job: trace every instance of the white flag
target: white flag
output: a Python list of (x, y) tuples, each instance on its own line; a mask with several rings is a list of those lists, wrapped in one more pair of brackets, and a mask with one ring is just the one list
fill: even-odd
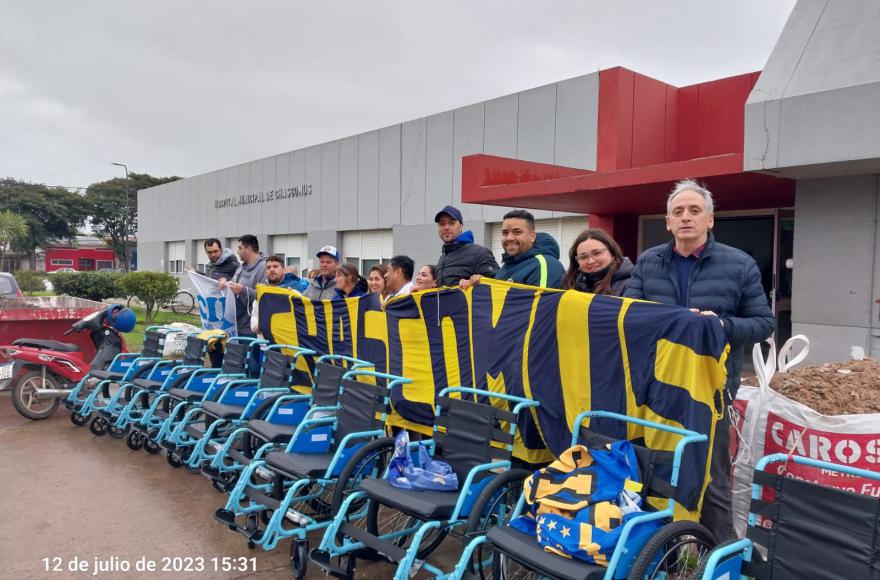
[(203, 329), (210, 330), (218, 329), (227, 332), (231, 336), (237, 335), (236, 308), (235, 297), (228, 286), (222, 292), (217, 281), (193, 271), (189, 271), (188, 274), (197, 294), (197, 300)]

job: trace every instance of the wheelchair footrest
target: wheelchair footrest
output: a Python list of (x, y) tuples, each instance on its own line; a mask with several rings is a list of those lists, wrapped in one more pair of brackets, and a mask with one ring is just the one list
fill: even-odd
[(225, 525), (232, 527), (237, 527), (235, 520), (235, 514), (230, 510), (225, 509), (221, 508), (216, 510), (214, 514), (214, 518)]
[(219, 477), (220, 473), (220, 469), (209, 464), (203, 466), (201, 470), (203, 474), (209, 477), (214, 478)]
[(323, 571), (327, 575), (339, 578), (350, 578), (350, 574), (345, 570), (331, 563), (331, 558), (329, 553), (316, 548), (310, 551), (309, 556), (309, 560)]
[(169, 441), (161, 441), (160, 446), (168, 451), (172, 451), (176, 450), (177, 446), (173, 443)]
[(279, 509), (282, 501), (269, 495), (253, 490), (248, 490), (247, 497), (253, 501), (273, 511)]
[(344, 522), (340, 529), (342, 533), (357, 542), (363, 543), (367, 547), (379, 553), (387, 558), (390, 562), (401, 562), (406, 556), (407, 550), (394, 544), (393, 542), (385, 540), (371, 534), (366, 530), (360, 528), (349, 522)]

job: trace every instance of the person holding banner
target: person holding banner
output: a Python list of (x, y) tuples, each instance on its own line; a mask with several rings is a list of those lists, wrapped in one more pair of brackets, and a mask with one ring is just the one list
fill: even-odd
[[(266, 265), (266, 281), (269, 286), (281, 287), (290, 289), (302, 293), (307, 288), (308, 283), (295, 274), (286, 271), (284, 264), (284, 259), (278, 255), (272, 255), (265, 259)], [(256, 335), (260, 335), (258, 326), (259, 316), (259, 304), (256, 300), (253, 305), (251, 317), (251, 330)]]
[(389, 292), (388, 299), (397, 296), (409, 295), (412, 290), (413, 286), (412, 278), (414, 273), (414, 262), (410, 257), (403, 255), (399, 255), (391, 258), (389, 265), (389, 269), (386, 275), (386, 286)]
[[(774, 317), (763, 288), (760, 272), (754, 259), (741, 250), (716, 242), (711, 230), (714, 225), (714, 206), (711, 192), (693, 180), (684, 180), (677, 183), (667, 199), (666, 228), (673, 234), (673, 241), (644, 251), (638, 260), (624, 296), (685, 307), (697, 315), (712, 317), (722, 326), (731, 349), (726, 362), (727, 377), (725, 395), (727, 406), (733, 401), (739, 386), (744, 346), (764, 340), (773, 333)], [(730, 424), (726, 421), (718, 421), (714, 432), (709, 482), (703, 502), (701, 522), (722, 542), (732, 537), (732, 498), (730, 486)]]
[(256, 297), (256, 285), (266, 281), (266, 264), (265, 259), (260, 252), (258, 239), (253, 235), (247, 234), (240, 237), (238, 241), (238, 253), (241, 264), (233, 276), (232, 281), (222, 278), (218, 281), (220, 291), (228, 287), (235, 296), (237, 325), (239, 336), (251, 337), (255, 336), (251, 328), (252, 305)]
[(345, 263), (338, 266), (335, 279), (335, 294), (331, 300), (341, 300), (346, 298), (362, 296), (368, 294), (368, 285), (366, 280), (360, 275), (357, 267), (352, 264)]
[(239, 266), (239, 262), (234, 253), (229, 248), (223, 248), (219, 239), (215, 238), (211, 238), (204, 243), (204, 249), (209, 260), (207, 267), (207, 276), (214, 280), (218, 280), (222, 278), (231, 278), (235, 273)]
[(336, 247), (328, 245), (321, 248), (316, 255), (319, 261), (318, 273), (311, 281), (305, 292), (305, 296), (313, 300), (317, 300), (332, 299), (335, 294), (335, 278), (341, 257)]
[(438, 281), (438, 286), (451, 286), (458, 285), (461, 280), (467, 280), (474, 275), (493, 277), (498, 269), (498, 265), (490, 249), (475, 244), (473, 234), (470, 230), (463, 231), (463, 217), (460, 210), (448, 204), (435, 215), (439, 235), (443, 243), (441, 256), (436, 266)]

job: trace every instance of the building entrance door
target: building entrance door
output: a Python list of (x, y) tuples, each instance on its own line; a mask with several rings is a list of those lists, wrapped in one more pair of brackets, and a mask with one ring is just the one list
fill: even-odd
[[(716, 212), (714, 232), (717, 241), (741, 249), (755, 259), (762, 277), (762, 285), (776, 317), (775, 337), (779, 346), (791, 336), (791, 292), (794, 212), (790, 209), (779, 209), (754, 212)], [(669, 241), (670, 235), (665, 226), (665, 218), (661, 216), (642, 216), (639, 240), (640, 251)], [(748, 360), (751, 350), (746, 350)]]

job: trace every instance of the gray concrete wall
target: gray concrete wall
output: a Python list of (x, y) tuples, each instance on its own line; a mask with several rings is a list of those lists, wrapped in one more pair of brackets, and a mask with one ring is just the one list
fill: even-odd
[(877, 213), (880, 200), (880, 175), (798, 180), (797, 185), (795, 211), (793, 290), (792, 294), (793, 332), (806, 334), (811, 340), (810, 361), (848, 360), (852, 345), (862, 346), (868, 354), (879, 355), (880, 329), (876, 300), (880, 295), (880, 248), (877, 227)]
[[(499, 221), (507, 208), (461, 204), (461, 158), (467, 154), (484, 153), (595, 170), (598, 115), (598, 73), (594, 73), (484, 102), (219, 170), (138, 192), (139, 245), (180, 240), (187, 241), (208, 237), (235, 238), (244, 233), (255, 233), (265, 245), (269, 235), (308, 232), (310, 249), (329, 243), (340, 244), (336, 232), (429, 225), (434, 239), (433, 216), (445, 203), (460, 205), (469, 228), (479, 224), (474, 232), (477, 239), (484, 238), (483, 222)], [(274, 200), (216, 209), (215, 200), (260, 192), (266, 199), (271, 191)], [(310, 183), (311, 194), (278, 200), (279, 192)], [(156, 253), (146, 250), (140, 263), (141, 269), (159, 269)], [(537, 219), (568, 215), (561, 212), (538, 211)], [(335, 232), (329, 236), (312, 232)]]
[(877, 113), (880, 100), (880, 6), (878, 0), (801, 0), (795, 7), (769, 59), (746, 104), (745, 121), (745, 170), (771, 170), (777, 174), (794, 177), (815, 177), (880, 172), (880, 117)]

